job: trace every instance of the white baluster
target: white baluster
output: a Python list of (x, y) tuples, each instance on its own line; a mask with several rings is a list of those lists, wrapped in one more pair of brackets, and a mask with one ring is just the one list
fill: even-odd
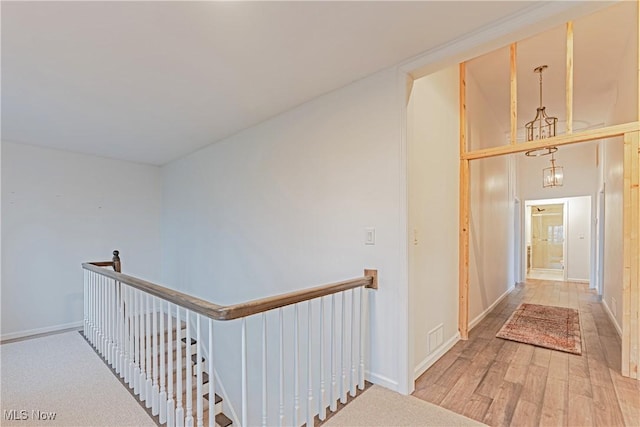
[(147, 397), (146, 386), (146, 348), (145, 319), (146, 315), (145, 313), (144, 302), (146, 298), (144, 293), (139, 292), (139, 309), (140, 323), (139, 328), (140, 366), (139, 384), (140, 392), (140, 400), (145, 401)]
[(341, 327), (342, 331), (341, 336), (341, 351), (340, 362), (341, 370), (340, 393), (340, 402), (344, 404), (347, 402), (347, 391), (345, 387), (346, 377), (345, 355), (346, 339), (346, 292), (342, 292), (341, 305)]
[(307, 303), (308, 308), (307, 323), (307, 384), (308, 388), (307, 401), (307, 426), (314, 426), (314, 421), (313, 398), (312, 378), (313, 374), (312, 363), (312, 304), (310, 299)]
[(198, 427), (203, 427), (203, 398), (202, 383), (203, 379), (202, 370), (202, 357), (201, 350), (202, 346), (201, 337), (201, 315), (196, 313), (196, 342), (197, 340), (196, 349), (196, 423)]
[(330, 345), (330, 351), (331, 377), (330, 400), (330, 410), (334, 412), (337, 410), (336, 385), (336, 348), (335, 342), (336, 336), (335, 332), (336, 322), (335, 295), (336, 294), (332, 294), (331, 298), (331, 316)]
[(325, 355), (324, 349), (325, 339), (324, 335), (325, 307), (325, 298), (321, 296), (320, 301), (320, 322), (319, 326), (320, 328), (319, 332), (320, 340), (319, 344), (320, 346), (319, 352), (320, 358), (320, 379), (319, 402), (319, 419), (323, 422), (326, 418), (325, 389), (325, 361), (324, 363)]
[(106, 278), (107, 300), (107, 353), (106, 358), (110, 365), (114, 368), (113, 351), (113, 337), (114, 321), (113, 310), (114, 302), (113, 291), (113, 287), (109, 278)]
[(140, 298), (138, 290), (132, 289), (134, 304), (133, 303), (134, 311), (132, 314), (134, 321), (133, 329), (134, 331), (134, 372), (133, 376), (134, 390), (134, 394), (139, 395), (140, 399), (142, 399), (142, 392), (140, 387), (141, 381), (141, 363), (140, 318), (140, 305), (139, 300)]
[(261, 316), (262, 324), (262, 425), (265, 426), (267, 425), (267, 335), (266, 337), (267, 331), (266, 313), (263, 312)]
[[(175, 422), (176, 427), (183, 427), (185, 420), (184, 411), (182, 401), (182, 345), (180, 333), (176, 333), (176, 376), (177, 374), (176, 383), (176, 399)], [(176, 305), (176, 324), (181, 325), (180, 307)], [(180, 326), (176, 329), (180, 331)], [(187, 322), (187, 331), (188, 329), (188, 320)]]
[(186, 320), (186, 348), (185, 365), (187, 368), (185, 369), (186, 383), (185, 389), (186, 393), (185, 412), (185, 427), (192, 427), (194, 422), (193, 416), (192, 397), (192, 386), (193, 388), (192, 380), (193, 376), (190, 368), (191, 360), (191, 327), (190, 323), (191, 313), (189, 310), (185, 310)]
[(128, 367), (125, 363), (126, 344), (127, 342), (125, 339), (125, 325), (126, 321), (125, 314), (125, 307), (123, 289), (124, 285), (120, 282), (116, 282), (118, 283), (118, 302), (119, 306), (118, 317), (119, 328), (118, 329), (119, 333), (118, 344), (118, 362), (120, 377), (123, 378), (126, 376), (126, 371)]
[[(168, 360), (167, 363), (167, 379), (168, 383), (167, 396), (167, 427), (175, 427), (175, 404), (173, 396), (173, 339), (172, 312), (170, 303), (167, 303), (167, 349)], [(179, 339), (180, 332), (180, 322), (178, 317), (176, 320), (176, 340)]]
[(160, 299), (160, 308), (159, 319), (160, 323), (159, 327), (160, 347), (160, 385), (158, 401), (159, 401), (159, 420), (160, 424), (166, 423), (167, 417), (167, 403), (166, 380), (166, 374), (165, 341), (167, 337), (165, 333), (165, 302)]
[(241, 378), (242, 382), (241, 386), (242, 400), (242, 426), (248, 426), (248, 394), (247, 371), (247, 347), (246, 324), (246, 317), (242, 317), (241, 336)]
[(101, 337), (100, 333), (101, 317), (101, 308), (100, 310), (101, 297), (100, 276), (94, 273), (93, 283), (94, 293), (94, 339), (93, 341), (94, 347), (100, 354), (101, 346)]
[(130, 300), (130, 290), (129, 286), (122, 284), (123, 302), (123, 326), (124, 334), (123, 338), (124, 344), (124, 357), (123, 361), (124, 373), (124, 378), (125, 384), (127, 384), (131, 387), (131, 352), (131, 327), (130, 318), (131, 314), (130, 309), (131, 309)]
[(83, 296), (85, 300), (86, 312), (86, 318), (84, 327), (83, 332), (84, 336), (91, 342), (90, 335), (91, 313), (91, 294), (90, 271), (85, 269), (85, 292)]
[(153, 325), (152, 330), (152, 379), (152, 402), (151, 409), (154, 416), (159, 414), (159, 399), (158, 368), (159, 349), (158, 340), (158, 328), (157, 309), (156, 298), (151, 295), (152, 305), (152, 321)]
[(357, 380), (356, 373), (356, 365), (357, 361), (356, 350), (355, 350), (357, 343), (355, 332), (355, 313), (356, 309), (355, 300), (355, 289), (351, 289), (351, 331), (350, 338), (351, 344), (350, 359), (351, 363), (350, 384), (350, 395), (355, 398), (356, 394)]
[(215, 408), (215, 380), (214, 359), (213, 332), (213, 320), (209, 319), (208, 323), (209, 329), (208, 357), (209, 391), (209, 398), (208, 402), (209, 412), (209, 427), (216, 427), (215, 420), (216, 411)]
[(150, 295), (145, 294), (145, 327), (146, 325), (145, 334), (145, 341), (146, 347), (145, 351), (146, 359), (146, 376), (145, 374), (146, 381), (145, 396), (146, 394), (145, 407), (148, 408), (152, 408), (153, 394), (152, 390), (153, 386), (152, 377), (152, 349), (151, 342), (152, 344), (151, 325), (151, 314)]
[(104, 354), (103, 347), (103, 326), (104, 320), (103, 322), (104, 305), (103, 307), (104, 299), (104, 288), (102, 285), (102, 277), (100, 274), (97, 279), (97, 289), (99, 297), (98, 304), (98, 318), (97, 331), (98, 329), (97, 347), (98, 351), (101, 356)]
[(110, 353), (111, 363), (116, 373), (118, 373), (117, 358), (117, 306), (117, 292), (116, 283), (117, 283), (114, 279), (112, 283), (110, 280), (109, 286), (110, 290), (111, 310), (111, 320), (110, 324), (111, 330), (111, 337), (110, 341), (111, 349)]
[(100, 326), (101, 340), (102, 357), (106, 358), (107, 356), (107, 306), (109, 299), (107, 296), (107, 278), (103, 276), (100, 276), (101, 279), (100, 288), (102, 295), (102, 303), (100, 304), (102, 309), (102, 321)]
[(294, 304), (294, 324), (293, 322), (294, 330), (294, 364), (293, 368), (294, 380), (294, 397), (293, 420), (293, 425), (298, 427), (299, 423), (298, 421), (299, 411), (299, 330), (298, 332), (299, 325), (298, 304)]
[(365, 336), (365, 327), (364, 325), (366, 321), (365, 312), (365, 288), (361, 286), (360, 291), (360, 320), (359, 327), (360, 331), (359, 336), (359, 355), (360, 359), (359, 370), (359, 381), (358, 386), (360, 390), (364, 390), (365, 369), (364, 360)]
[(87, 303), (88, 299), (88, 271), (83, 268), (83, 334), (86, 338), (87, 335), (88, 313)]
[(281, 427), (285, 425), (284, 402), (284, 330), (283, 313), (283, 309), (279, 307), (279, 345), (280, 349), (279, 356), (279, 424)]
[(90, 273), (90, 314), (91, 328), (90, 333), (91, 337), (90, 341), (91, 341), (93, 347), (96, 348), (96, 303), (97, 297), (95, 289), (95, 273), (91, 272)]

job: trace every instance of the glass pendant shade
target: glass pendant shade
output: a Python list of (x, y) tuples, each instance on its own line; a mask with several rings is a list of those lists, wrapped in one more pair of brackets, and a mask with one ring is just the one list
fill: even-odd
[(543, 169), (543, 188), (562, 186), (563, 184), (563, 166), (555, 166), (555, 159), (551, 159), (552, 166), (548, 168)]

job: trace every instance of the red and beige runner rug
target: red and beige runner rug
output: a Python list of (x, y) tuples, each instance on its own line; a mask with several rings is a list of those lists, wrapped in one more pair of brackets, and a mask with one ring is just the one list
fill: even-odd
[(522, 303), (512, 314), (497, 334), (496, 337), (580, 355), (581, 351), (581, 335), (578, 309)]

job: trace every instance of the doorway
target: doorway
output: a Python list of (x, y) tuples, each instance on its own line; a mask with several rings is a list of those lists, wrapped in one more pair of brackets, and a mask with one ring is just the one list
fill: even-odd
[(525, 237), (523, 247), (524, 256), (523, 263), (526, 279), (566, 281), (595, 284), (594, 271), (590, 268), (598, 247), (595, 240), (596, 232), (594, 224), (591, 219), (592, 205), (592, 196), (580, 196), (576, 197), (525, 201), (524, 224), (524, 231)]
[(556, 280), (560, 281), (565, 280), (565, 203), (555, 204), (530, 204), (529, 214), (530, 234), (529, 244), (527, 248), (527, 279)]

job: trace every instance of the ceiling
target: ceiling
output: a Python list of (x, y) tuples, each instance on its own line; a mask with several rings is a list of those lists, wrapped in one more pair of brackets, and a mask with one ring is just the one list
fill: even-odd
[[(622, 59), (627, 52), (637, 57), (638, 47), (637, 2), (621, 2), (597, 12), (574, 20), (574, 130), (603, 126), (615, 102), (617, 88), (637, 88), (637, 80), (620, 82)], [(565, 76), (566, 62), (566, 26), (562, 25), (517, 43), (517, 90), (519, 139), (524, 140), (524, 124), (533, 119), (539, 104), (539, 76), (532, 71), (538, 65), (549, 65), (543, 76), (543, 101), (547, 114), (558, 117), (558, 133), (564, 132), (566, 121), (566, 80)], [(471, 117), (473, 108), (490, 108), (506, 136), (510, 130), (510, 54), (508, 46), (469, 61), (467, 71), (483, 93), (484, 105), (469, 105)]]
[(162, 165), (319, 96), (426, 51), (446, 45), (513, 16), (541, 6), (541, 2), (503, 2), (157, 2), (2, 2), (1, 26), (2, 38), (2, 140), (42, 146), (156, 165)]

